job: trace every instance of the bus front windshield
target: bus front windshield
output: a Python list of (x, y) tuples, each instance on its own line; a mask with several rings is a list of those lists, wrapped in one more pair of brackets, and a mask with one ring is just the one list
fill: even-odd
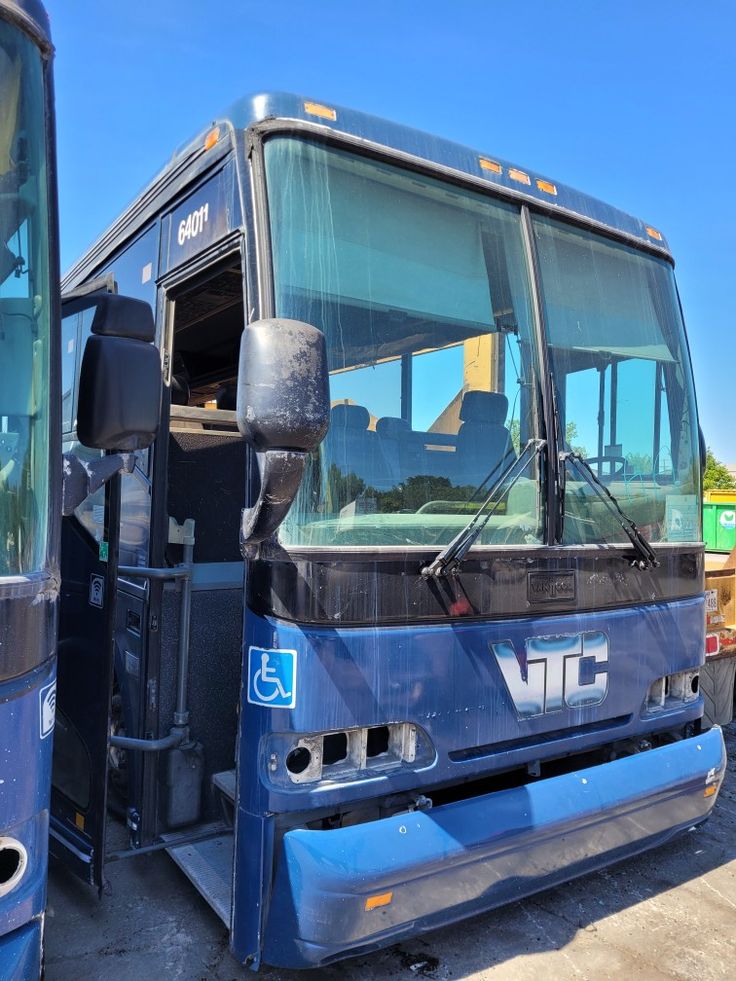
[[(445, 545), (460, 531), (501, 475), (532, 439), (541, 437), (539, 362), (520, 208), (423, 175), (298, 138), (277, 137), (265, 144), (276, 314), (316, 324), (326, 335), (330, 370), (331, 420), (328, 435), (309, 467), (280, 536), (285, 545)], [(656, 542), (692, 542), (701, 540), (697, 424), (689, 361), (671, 267), (663, 260), (572, 225), (537, 216), (533, 220), (548, 357), (556, 399), (562, 450), (575, 451), (588, 462), (587, 481), (566, 462), (564, 544), (628, 543), (617, 516), (595, 492), (595, 480), (605, 484), (647, 539)], [(477, 545), (533, 545), (543, 541), (544, 476), (537, 456), (507, 492), (502, 492)]]
[[(297, 499), (279, 535), (287, 545), (444, 546), (461, 529), (529, 440), (540, 437), (539, 384), (529, 281), (525, 260), (519, 209), (421, 175), (296, 138), (268, 140), (265, 149), (277, 316), (311, 322), (326, 335), (330, 370), (331, 421), (329, 432), (306, 474)], [(503, 493), (477, 544), (536, 544), (542, 540), (542, 521), (539, 463), (535, 456), (507, 493)]]
[[(567, 449), (579, 453), (650, 542), (697, 542), (701, 540), (700, 517), (701, 510), (697, 424), (690, 366), (672, 269), (667, 262), (595, 234), (548, 219), (536, 218), (534, 223), (541, 278), (550, 365), (556, 392), (561, 434)], [(564, 544), (578, 544), (626, 541), (617, 518), (569, 463), (566, 475)]]
[(49, 434), (48, 430), (50, 317), (47, 174), (45, 127), (44, 76), (40, 52), (26, 36), (10, 25), (0, 21), (0, 254), (0, 575), (21, 575), (43, 569), (46, 554), (48, 515)]

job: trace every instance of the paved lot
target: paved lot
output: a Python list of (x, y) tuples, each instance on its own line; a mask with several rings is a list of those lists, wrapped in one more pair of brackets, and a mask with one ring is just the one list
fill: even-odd
[[(404, 978), (467, 979), (490, 981), (537, 979), (670, 978), (704, 981), (734, 976), (736, 961), (736, 724), (728, 728), (729, 772), (713, 817), (704, 827), (663, 848), (503, 909), (374, 954), (321, 971), (302, 973), (264, 969), (261, 976), (268, 981), (381, 981)], [(225, 928), (165, 855), (152, 855), (110, 865), (112, 895), (98, 902), (96, 895), (58, 868), (52, 870), (47, 925), (47, 981), (170, 981), (232, 981), (253, 976), (239, 968), (228, 952)]]

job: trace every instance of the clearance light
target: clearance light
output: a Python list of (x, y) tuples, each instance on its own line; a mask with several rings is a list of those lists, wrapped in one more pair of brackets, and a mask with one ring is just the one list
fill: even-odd
[(393, 896), (393, 892), (390, 891), (385, 893), (369, 897), (365, 900), (365, 911), (369, 911), (389, 905), (392, 901)]
[(647, 226), (646, 231), (649, 236), (657, 241), (662, 241), (663, 237), (661, 233), (657, 230), (651, 227)]
[(322, 118), (334, 121), (336, 120), (336, 111), (329, 107), (313, 102), (304, 102), (304, 111), (309, 114)]
[(514, 181), (527, 185), (531, 185), (531, 180), (528, 174), (515, 168), (510, 168), (507, 175)]
[(490, 159), (481, 157), (479, 160), (479, 164), (482, 170), (489, 171), (499, 175), (503, 173), (503, 167), (497, 162)]
[(545, 180), (537, 179), (536, 182), (537, 188), (542, 191), (550, 194), (556, 196), (557, 194), (557, 189), (555, 184)]
[(209, 132), (206, 137), (204, 143), (204, 148), (206, 151), (209, 150), (216, 145), (219, 139), (220, 133), (219, 127), (216, 127)]
[(711, 785), (706, 787), (703, 794), (704, 798), (708, 798), (713, 796), (717, 793), (717, 789), (718, 789), (716, 785)]
[(718, 654), (720, 650), (720, 642), (719, 635), (714, 633), (706, 634), (705, 651), (706, 656), (713, 656)]

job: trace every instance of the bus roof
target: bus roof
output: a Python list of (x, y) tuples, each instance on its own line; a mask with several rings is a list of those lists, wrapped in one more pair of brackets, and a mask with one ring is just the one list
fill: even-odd
[(320, 103), (291, 93), (263, 93), (245, 97), (234, 104), (226, 114), (226, 119), (237, 129), (245, 129), (251, 125), (270, 119), (291, 119), (319, 125), (380, 147), (384, 147), (484, 181), (516, 194), (520, 193), (549, 208), (580, 217), (637, 239), (648, 246), (670, 253), (665, 239), (660, 231), (643, 221), (590, 196), (558, 182), (546, 175), (506, 160), (488, 152), (470, 148), (412, 128), (330, 103)]
[(245, 96), (199, 131), (196, 136), (177, 148), (169, 161), (123, 213), (64, 275), (61, 288), (67, 289), (99, 264), (138, 224), (144, 213), (150, 219), (150, 210), (144, 207), (144, 200), (150, 203), (152, 189), (162, 187), (174, 174), (181, 175), (191, 157), (200, 157), (207, 136), (216, 127), (240, 133), (257, 124), (295, 123), (316, 132), (330, 130), (367, 148), (388, 151), (393, 155), (418, 163), (427, 162), (451, 175), (468, 177), (479, 186), (489, 186), (559, 214), (623, 236), (631, 241), (671, 258), (666, 240), (660, 232), (643, 221), (529, 168), (522, 167), (490, 153), (476, 150), (412, 128), (340, 106), (316, 102), (300, 95), (274, 92)]
[(50, 49), (50, 29), (48, 16), (40, 0), (0, 0), (0, 14), (15, 20), (30, 32), (35, 39), (42, 47), (47, 54)]

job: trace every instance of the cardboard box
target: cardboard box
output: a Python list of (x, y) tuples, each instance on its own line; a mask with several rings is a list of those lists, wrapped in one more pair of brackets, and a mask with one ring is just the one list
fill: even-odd
[(730, 627), (736, 627), (736, 570), (730, 568), (706, 572), (705, 592), (706, 604), (706, 622), (708, 629), (719, 630)]

